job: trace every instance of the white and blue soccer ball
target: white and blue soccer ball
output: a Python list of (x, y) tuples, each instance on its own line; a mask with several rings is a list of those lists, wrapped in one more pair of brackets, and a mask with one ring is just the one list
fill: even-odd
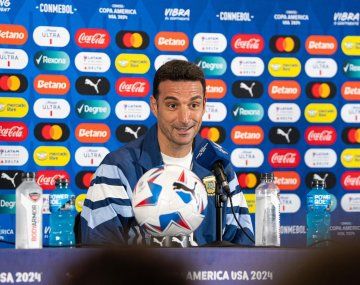
[(149, 170), (140, 178), (133, 192), (132, 205), (136, 220), (140, 226), (153, 236), (171, 236), (188, 235), (197, 229), (200, 224), (202, 223), (207, 205), (207, 193), (201, 180), (191, 170), (175, 165), (164, 165)]

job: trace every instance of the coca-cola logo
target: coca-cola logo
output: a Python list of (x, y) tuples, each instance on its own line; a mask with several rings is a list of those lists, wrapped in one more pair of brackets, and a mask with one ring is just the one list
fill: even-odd
[(341, 183), (342, 187), (346, 190), (354, 190), (359, 191), (360, 189), (360, 171), (348, 171), (344, 172), (341, 178)]
[(262, 36), (258, 34), (237, 34), (235, 35), (234, 35), (231, 41), (231, 46), (233, 50), (237, 53), (260, 53), (264, 48), (264, 40)]
[(65, 179), (70, 180), (70, 176), (69, 175), (66, 171), (60, 170), (41, 170), (43, 171), (38, 171), (36, 175), (36, 182), (41, 186), (43, 190), (54, 190), (55, 188), (55, 181), (58, 179)]
[(336, 131), (333, 127), (329, 126), (322, 126), (324, 127), (316, 126), (311, 126), (306, 129), (305, 134), (305, 138), (306, 142), (310, 145), (332, 145), (336, 140), (337, 134), (336, 136)]
[(28, 134), (28, 129), (26, 125), (24, 123), (20, 122), (0, 122), (0, 141), (4, 141), (15, 142), (23, 141), (27, 138)]
[(116, 85), (116, 90), (119, 95), (127, 97), (144, 97), (149, 93), (150, 89), (150, 85), (148, 80), (144, 78), (121, 78), (117, 80)]
[(92, 48), (103, 49), (107, 48), (110, 42), (110, 36), (108, 32), (106, 30), (102, 29), (80, 29), (76, 32), (75, 37), (75, 41), (77, 45), (83, 48)]
[(268, 159), (269, 163), (272, 167), (279, 168), (293, 168), (298, 166), (300, 162), (300, 153), (295, 149), (275, 149), (271, 150), (268, 156)]

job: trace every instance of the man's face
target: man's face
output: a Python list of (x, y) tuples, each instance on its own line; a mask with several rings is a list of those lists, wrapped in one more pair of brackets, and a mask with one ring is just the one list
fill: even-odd
[(161, 151), (166, 154), (175, 157), (182, 157), (189, 153), (192, 147), (192, 143), (194, 138), (198, 132), (202, 122), (202, 117), (205, 111), (205, 101), (203, 89), (200, 81), (173, 81), (167, 80), (159, 83), (159, 95), (157, 100), (151, 96), (151, 108), (158, 121), (158, 138)]

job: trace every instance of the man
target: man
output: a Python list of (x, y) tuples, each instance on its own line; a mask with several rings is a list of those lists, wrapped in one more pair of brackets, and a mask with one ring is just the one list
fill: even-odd
[[(165, 64), (157, 70), (153, 84), (153, 95), (150, 100), (151, 109), (157, 120), (157, 124), (151, 128), (145, 135), (108, 154), (98, 168), (87, 194), (81, 215), (81, 236), (83, 244), (111, 244), (118, 243), (133, 244), (143, 240), (146, 234), (137, 224), (131, 206), (132, 191), (140, 177), (151, 168), (164, 164), (177, 164), (189, 168), (201, 179), (212, 175), (211, 171), (200, 166), (194, 159), (193, 150), (204, 141), (198, 134), (205, 111), (206, 99), (205, 95), (206, 85), (204, 75), (201, 69), (196, 65), (186, 61), (174, 60)], [(253, 244), (249, 237), (253, 238), (253, 230), (246, 202), (238, 184), (235, 173), (230, 163), (225, 170), (230, 185), (233, 202), (238, 220), (242, 226), (242, 231), (238, 226), (231, 211), (230, 205), (223, 208), (223, 222), (224, 228), (223, 239), (230, 242), (247, 245)], [(213, 242), (216, 238), (215, 196), (208, 196), (208, 205), (206, 215), (202, 223), (194, 233), (194, 238), (198, 245), (202, 245)]]

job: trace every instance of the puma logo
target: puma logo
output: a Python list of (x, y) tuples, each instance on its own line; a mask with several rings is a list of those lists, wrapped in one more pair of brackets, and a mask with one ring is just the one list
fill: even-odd
[(252, 90), (256, 83), (254, 81), (250, 86), (250, 87), (248, 86), (243, 82), (240, 83), (240, 88), (244, 89), (248, 91), (251, 97), (253, 97), (253, 90)]
[(5, 179), (9, 181), (13, 184), (14, 187), (16, 187), (15, 180), (15, 178), (18, 174), (18, 172), (15, 173), (13, 177), (11, 177), (6, 173), (3, 172), (1, 175), (1, 178)]
[(135, 131), (129, 127), (127, 125), (125, 128), (125, 132), (130, 134), (133, 135), (137, 140), (138, 136), (138, 132), (140, 131), (141, 127), (137, 127), (136, 131)]
[(94, 88), (97, 94), (99, 94), (98, 84), (101, 82), (101, 79), (98, 79), (96, 83), (93, 83), (90, 79), (86, 78), (85, 81), (85, 85), (88, 85)]
[(289, 137), (290, 133), (292, 130), (292, 128), (291, 128), (286, 132), (283, 130), (279, 128), (277, 130), (277, 134), (280, 135), (284, 136), (287, 142), (290, 143), (290, 139)]

